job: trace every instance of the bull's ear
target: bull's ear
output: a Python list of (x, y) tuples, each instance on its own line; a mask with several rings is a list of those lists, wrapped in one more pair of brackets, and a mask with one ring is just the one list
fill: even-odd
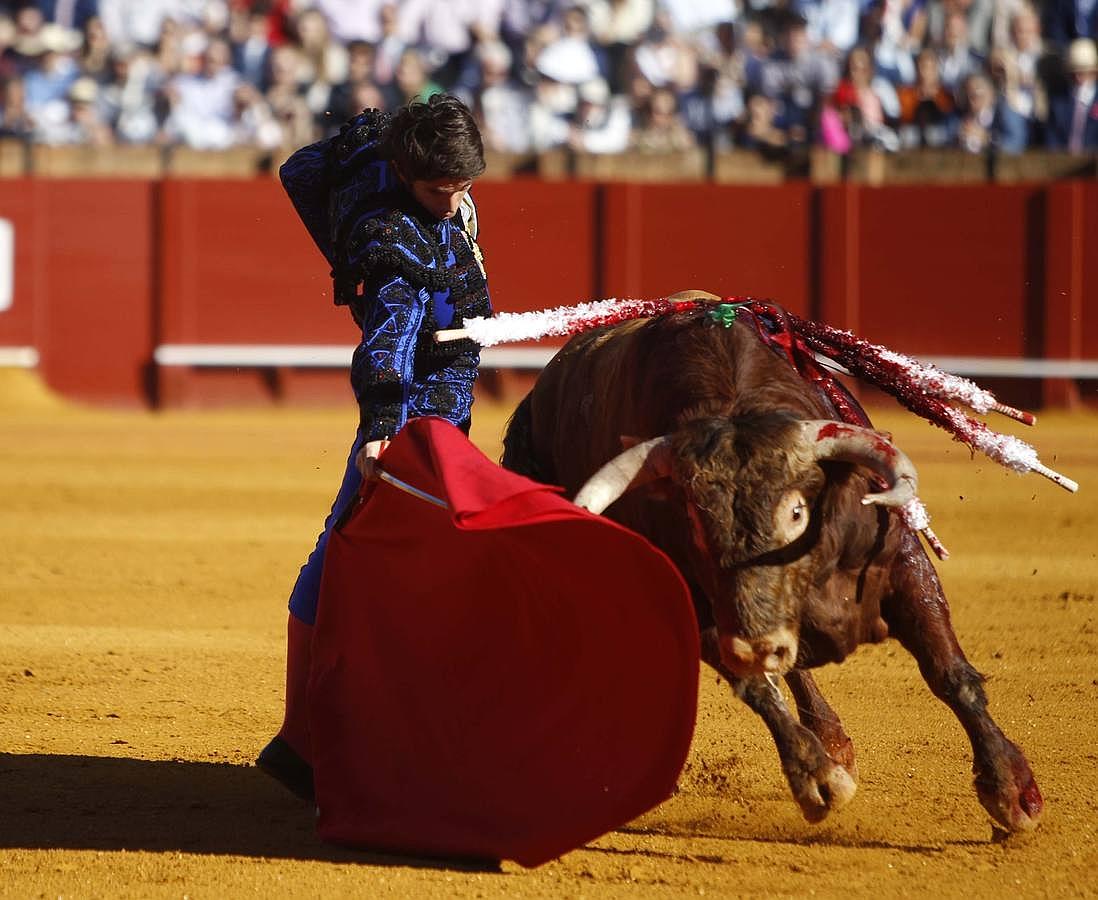
[(638, 437), (630, 435), (620, 435), (619, 438), (623, 450), (628, 450), (641, 443), (642, 439)]

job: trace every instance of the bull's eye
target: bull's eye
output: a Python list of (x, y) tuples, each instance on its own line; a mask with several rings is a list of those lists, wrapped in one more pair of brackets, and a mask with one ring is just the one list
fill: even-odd
[(801, 536), (807, 527), (810, 516), (810, 511), (805, 496), (798, 490), (791, 490), (782, 495), (775, 511), (774, 521), (776, 543), (780, 545), (788, 543)]

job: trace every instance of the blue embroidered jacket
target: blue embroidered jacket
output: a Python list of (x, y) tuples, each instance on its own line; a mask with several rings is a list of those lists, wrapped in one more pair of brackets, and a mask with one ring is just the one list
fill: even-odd
[(369, 109), (345, 125), (339, 135), (298, 150), (280, 169), (280, 178), (309, 233), (332, 267), (335, 304), (348, 305), (363, 336), (352, 358), (351, 383), (360, 407), (361, 428), (367, 441), (393, 436), (410, 418), (434, 414), (468, 430), (473, 385), (479, 363), (479, 347), (471, 340), (435, 345), (432, 334), (440, 329), (461, 327), (464, 318), (492, 314), (477, 243), (475, 209), (470, 200), (452, 220), (436, 220), (414, 200), (379, 153), (390, 121), (385, 113)]

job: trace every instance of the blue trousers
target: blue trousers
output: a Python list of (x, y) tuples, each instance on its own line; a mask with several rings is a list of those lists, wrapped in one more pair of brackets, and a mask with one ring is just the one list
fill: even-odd
[(324, 559), (329, 534), (333, 526), (357, 495), (361, 484), (361, 476), (355, 464), (356, 457), (364, 442), (361, 430), (359, 430), (352, 445), (341, 485), (314, 549), (301, 569), (289, 599), (289, 610), (294, 616), (310, 625), (314, 624), (316, 618)]

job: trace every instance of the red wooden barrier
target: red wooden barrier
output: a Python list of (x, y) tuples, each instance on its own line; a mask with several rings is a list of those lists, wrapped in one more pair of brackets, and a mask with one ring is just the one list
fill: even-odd
[[(687, 288), (763, 297), (912, 354), (1098, 360), (1098, 183), (1074, 182), (1049, 185), (920, 187), (669, 185), (517, 180), (476, 185), (492, 297), (497, 310), (535, 309), (609, 296), (657, 296)], [(65, 394), (99, 402), (147, 402), (158, 397), (147, 381), (155, 345), (173, 344), (353, 344), (356, 332), (347, 312), (331, 305), (328, 269), (275, 179), (130, 181), (20, 180), (0, 181), (0, 215), (16, 225), (15, 304), (0, 314), (0, 346), (36, 346), (47, 383)], [(164, 402), (317, 397), (348, 400), (345, 372), (160, 369), (159, 399)], [(1067, 403), (1077, 395), (1073, 382), (1048, 382), (1047, 399)]]
[(935, 188), (906, 186), (867, 189), (853, 186), (822, 189), (819, 233), (820, 287), (819, 318), (911, 354), (1015, 357), (1036, 356), (1042, 352), (1038, 315), (1043, 293), (1041, 236), (1045, 225), (1042, 190), (1036, 187), (966, 186)]
[[(265, 178), (252, 180), (168, 179), (161, 184), (160, 235), (160, 344), (354, 344), (356, 331), (348, 312), (332, 304), (330, 267), (309, 236), (277, 180)], [(230, 404), (268, 401), (273, 397), (290, 401), (315, 397), (328, 400), (348, 396), (346, 374), (338, 371), (272, 372), (256, 368), (241, 369), (162, 367), (158, 371), (157, 402), (167, 405)]]
[[(354, 344), (357, 334), (348, 312), (331, 304), (329, 268), (275, 179), (246, 181), (168, 180), (163, 187), (161, 230), (162, 241), (161, 342), (169, 344)], [(497, 308), (516, 311), (575, 302), (594, 296), (594, 186), (577, 183), (553, 184), (531, 180), (479, 183), (475, 191), (493, 300)], [(192, 370), (181, 368), (161, 371), (160, 400), (174, 405), (208, 401), (215, 395), (221, 403), (258, 399), (273, 392), (283, 399), (299, 399), (309, 395), (349, 400), (345, 374), (285, 368), (272, 378), (259, 371)]]
[(601, 239), (603, 267), (603, 292), (606, 296), (633, 297), (663, 296), (684, 289), (704, 289), (723, 296), (738, 295), (772, 299), (794, 312), (806, 313), (811, 293), (812, 189), (806, 184), (757, 187), (699, 183), (668, 185), (611, 184), (604, 186)]
[(527, 311), (596, 299), (598, 288), (596, 211), (597, 189), (594, 184), (578, 182), (544, 182), (529, 178), (503, 182), (478, 182), (473, 191), (477, 204), (481, 231), (480, 241), (484, 254), (493, 304), (498, 310)]
[(346, 311), (335, 308), (331, 300), (329, 268), (275, 179), (239, 180), (167, 180), (163, 181), (160, 224), (161, 262), (161, 341), (167, 343), (317, 343), (353, 341)]
[(21, 179), (4, 182), (0, 197), (0, 214), (13, 220), (16, 228), (16, 266), (15, 295), (12, 310), (0, 316), (0, 343), (30, 341), (40, 354), (40, 369), (48, 385), (61, 393), (92, 401), (115, 404), (136, 404), (147, 399), (146, 381), (154, 343), (153, 314), (154, 183), (147, 181), (40, 181)]
[[(1052, 185), (1048, 190), (1046, 231), (1045, 236), (1046, 284), (1043, 327), (1045, 335), (1045, 355), (1053, 358), (1074, 359), (1098, 359), (1098, 183), (1074, 182)], [(1079, 400), (1079, 387), (1072, 382), (1060, 379), (1046, 382), (1044, 401), (1051, 405), (1072, 405)]]
[[(346, 310), (335, 309), (331, 302), (329, 269), (276, 180), (263, 179), (248, 181), (172, 180), (164, 181), (161, 223), (162, 263), (162, 341), (168, 343), (334, 343), (354, 341)], [(518, 180), (478, 183), (475, 190), (492, 296), (496, 307), (510, 311), (528, 310), (592, 299), (595, 291), (595, 185)]]

